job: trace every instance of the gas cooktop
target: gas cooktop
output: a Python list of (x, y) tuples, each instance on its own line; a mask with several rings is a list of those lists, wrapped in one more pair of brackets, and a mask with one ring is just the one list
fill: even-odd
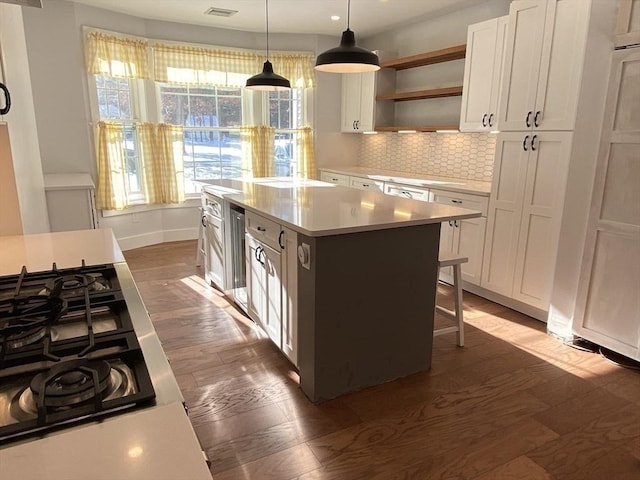
[(86, 266), (83, 262), (79, 268), (57, 269), (55, 263), (50, 271), (30, 273), (24, 267), (19, 275), (0, 277), (0, 443), (18, 437), (121, 411), (154, 400), (155, 393), (113, 265)]

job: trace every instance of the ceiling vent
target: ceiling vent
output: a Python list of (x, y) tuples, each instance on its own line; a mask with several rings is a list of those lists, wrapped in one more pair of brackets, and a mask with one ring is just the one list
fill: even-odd
[(225, 17), (230, 17), (234, 15), (239, 12), (236, 10), (231, 10), (220, 8), (214, 7), (210, 8), (204, 12), (204, 14), (209, 15)]

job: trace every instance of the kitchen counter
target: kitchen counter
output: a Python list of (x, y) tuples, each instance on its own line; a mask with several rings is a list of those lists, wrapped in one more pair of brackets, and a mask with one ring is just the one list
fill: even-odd
[(50, 480), (137, 478), (211, 480), (201, 449), (183, 405), (183, 397), (124, 258), (110, 229), (93, 230), (20, 236), (0, 237), (0, 275), (17, 274), (24, 265), (31, 272), (49, 270), (54, 260), (59, 268), (77, 267), (84, 258), (86, 265), (114, 264), (120, 286), (156, 395), (155, 400), (140, 407), (111, 415), (104, 419), (77, 424), (37, 436), (31, 436), (0, 446), (0, 478), (12, 478)]
[(396, 183), (444, 190), (461, 193), (489, 196), (491, 189), (491, 183), (472, 180), (412, 173), (358, 166), (353, 167), (349, 166), (344, 166), (340, 167), (324, 167), (319, 170), (369, 178), (376, 181), (392, 182)]
[(354, 233), (430, 224), (439, 224), (444, 221), (472, 218), (480, 216), (479, 212), (441, 204), (420, 202), (384, 194), (380, 192), (361, 190), (332, 184), (315, 180), (272, 178), (246, 180), (223, 180), (211, 182), (203, 189), (234, 204), (260, 214), (309, 237)]
[[(321, 402), (354, 391), (429, 369), (431, 364), (438, 252), (441, 222), (479, 217), (482, 213), (461, 208), (386, 195), (377, 191), (357, 189), (314, 180), (263, 178), (264, 179), (212, 181), (204, 190), (226, 201), (297, 232), (294, 246), (281, 245), (273, 258), (287, 258), (287, 276), (296, 282), (295, 287), (288, 289), (297, 292), (297, 363), (302, 391), (314, 402)], [(262, 270), (251, 261), (255, 283), (248, 291), (256, 287), (257, 297), (261, 295), (259, 280)], [(281, 265), (268, 269), (268, 274), (278, 275)], [(279, 305), (280, 299), (277, 292), (269, 301)]]

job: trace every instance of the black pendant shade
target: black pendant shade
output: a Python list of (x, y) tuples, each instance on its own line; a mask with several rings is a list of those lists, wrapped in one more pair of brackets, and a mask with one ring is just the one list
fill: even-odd
[(269, 54), (269, 29), (268, 24), (268, 0), (265, 0), (266, 22), (266, 53), (267, 59), (264, 63), (262, 72), (249, 78), (246, 82), (246, 88), (264, 91), (274, 91), (290, 89), (291, 87), (289, 80), (281, 76), (274, 73), (272, 63), (268, 60)]
[(291, 89), (290, 81), (283, 77), (274, 73), (272, 63), (268, 60), (264, 62), (264, 63), (262, 72), (249, 78), (246, 82), (246, 87), (256, 90), (271, 91)]
[(354, 73), (375, 71), (380, 69), (378, 56), (374, 53), (368, 50), (356, 46), (355, 33), (348, 28), (343, 32), (341, 41), (339, 46), (328, 50), (317, 56), (315, 70), (334, 73)]

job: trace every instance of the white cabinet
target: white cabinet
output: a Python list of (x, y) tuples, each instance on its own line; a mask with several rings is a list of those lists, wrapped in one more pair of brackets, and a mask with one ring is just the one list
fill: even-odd
[(384, 182), (372, 180), (368, 177), (364, 177), (350, 176), (350, 181), (349, 186), (355, 188), (367, 190), (384, 191)]
[(89, 174), (48, 174), (44, 176), (44, 180), (50, 228), (52, 232), (92, 229), (97, 228), (97, 219), (94, 195), (94, 184)]
[(503, 133), (498, 136), (483, 261), (481, 286), (487, 289), (542, 310), (548, 310), (558, 243), (559, 231), (572, 138), (572, 132), (542, 132), (533, 135), (524, 132), (520, 133)]
[(246, 262), (247, 309), (250, 317), (266, 332), (269, 337), (296, 366), (297, 364), (297, 267), (297, 233), (253, 212), (246, 212), (245, 258)]
[(460, 131), (467, 132), (489, 131), (498, 129), (498, 105), (502, 72), (504, 46), (508, 22), (508, 16), (504, 16), (468, 26), (466, 57), (465, 61), (464, 84), (462, 94), (462, 103), (460, 121)]
[(573, 130), (580, 87), (587, 32), (590, 2), (585, 0), (518, 0), (511, 3), (505, 51), (505, 57), (499, 107), (498, 123), (501, 131), (520, 131), (532, 129), (552, 131), (557, 130)]
[(432, 199), (429, 189), (409, 186), (401, 184), (389, 183), (385, 182), (384, 187), (384, 194), (428, 202), (430, 202)]
[(326, 171), (321, 171), (321, 180), (326, 182), (333, 183), (337, 185), (345, 186), (349, 186), (350, 180), (348, 175), (340, 174), (334, 172)]
[(281, 348), (282, 332), (282, 303), (281, 254), (277, 251), (253, 237), (250, 233), (247, 233), (245, 241), (247, 270), (248, 313), (253, 320), (260, 325), (275, 344)]
[(360, 133), (366, 131), (372, 131), (374, 127), (375, 105), (375, 85), (376, 81), (375, 72), (364, 72), (366, 73), (342, 74), (342, 114), (341, 131), (347, 133)]
[(225, 244), (225, 230), (222, 200), (208, 193), (203, 193), (202, 198), (202, 213), (201, 222), (203, 229), (202, 238), (202, 245), (204, 265), (205, 280), (209, 283), (224, 291), (226, 287), (225, 282), (225, 259), (226, 255)]
[[(461, 265), (462, 277), (465, 282), (480, 285), (481, 278), (484, 242), (486, 227), (486, 217), (488, 209), (488, 197), (479, 195), (464, 194), (441, 190), (431, 189), (434, 202), (452, 205), (480, 211), (483, 217), (441, 223), (440, 250), (451, 252), (468, 257), (468, 262)], [(450, 267), (441, 269), (440, 278), (445, 281), (452, 281), (453, 276)]]
[(607, 348), (640, 361), (640, 117), (640, 47), (614, 51), (600, 144), (594, 189), (584, 251), (578, 291), (576, 312), (573, 322), (573, 330), (583, 337)]

